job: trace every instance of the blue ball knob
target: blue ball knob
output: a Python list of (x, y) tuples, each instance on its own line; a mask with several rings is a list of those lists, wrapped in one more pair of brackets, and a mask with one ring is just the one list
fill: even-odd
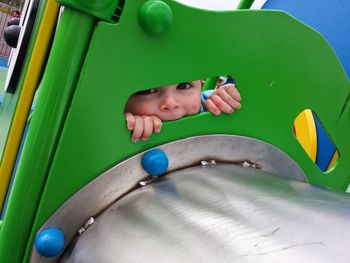
[(153, 149), (144, 154), (144, 155), (142, 159), (142, 165), (143, 169), (151, 175), (151, 176), (156, 177), (161, 175), (165, 173), (168, 167), (169, 163), (167, 155), (160, 149)]
[(64, 247), (64, 235), (62, 231), (60, 229), (56, 228), (46, 228), (37, 235), (35, 239), (35, 246), (39, 254), (45, 257), (54, 257), (58, 255), (63, 251)]

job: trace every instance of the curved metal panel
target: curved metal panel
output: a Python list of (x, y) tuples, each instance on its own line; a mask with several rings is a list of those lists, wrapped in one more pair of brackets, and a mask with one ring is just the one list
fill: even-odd
[[(240, 163), (247, 161), (256, 165), (260, 169), (271, 173), (306, 181), (306, 177), (296, 163), (280, 150), (271, 145), (255, 139), (240, 136), (228, 135), (205, 135), (186, 139), (166, 144), (159, 147), (166, 153), (169, 159), (169, 165), (168, 172), (174, 171), (186, 167), (199, 164), (203, 160), (216, 160), (216, 162), (229, 163)], [(61, 228), (65, 234), (67, 243), (73, 239), (77, 232), (85, 223), (89, 218), (97, 216), (114, 202), (138, 187), (138, 182), (147, 177), (147, 173), (141, 167), (142, 152), (110, 169), (77, 193), (62, 206), (46, 223), (41, 229), (52, 226)], [(43, 260), (37, 253), (35, 249), (32, 250), (32, 262), (55, 262), (55, 258)]]
[(350, 240), (350, 195), (333, 192), (304, 183), (277, 176), (255, 169), (229, 164), (220, 164), (201, 167), (194, 167), (174, 172), (157, 183), (138, 189), (116, 203), (97, 218), (95, 223), (77, 240), (59, 262), (69, 263), (78, 262), (97, 262), (112, 263), (119, 262), (242, 262), (349, 262), (350, 258), (348, 247)]

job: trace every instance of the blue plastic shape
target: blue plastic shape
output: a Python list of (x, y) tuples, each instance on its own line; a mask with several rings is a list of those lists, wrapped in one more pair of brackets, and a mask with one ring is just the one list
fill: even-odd
[[(322, 34), (323, 36), (333, 48), (341, 62), (342, 63), (348, 77), (350, 79), (350, 21), (349, 17), (350, 11), (350, 0), (267, 0), (262, 9), (275, 9), (284, 11), (297, 18)], [(304, 41), (301, 38), (300, 41)]]
[(39, 254), (45, 257), (53, 257), (57, 256), (63, 251), (64, 247), (64, 235), (62, 231), (60, 229), (56, 228), (47, 228), (43, 230), (36, 236), (35, 242), (35, 246)]
[(144, 154), (143, 158), (142, 159), (142, 166), (145, 171), (150, 175), (154, 177), (160, 176), (161, 175), (165, 173), (168, 167), (169, 163), (167, 155), (162, 150), (157, 148), (158, 149), (153, 149)]
[(317, 145), (316, 164), (323, 172), (327, 171), (328, 166), (331, 161), (336, 150), (336, 148), (328, 136), (326, 132), (315, 114), (313, 113), (316, 128), (317, 140)]

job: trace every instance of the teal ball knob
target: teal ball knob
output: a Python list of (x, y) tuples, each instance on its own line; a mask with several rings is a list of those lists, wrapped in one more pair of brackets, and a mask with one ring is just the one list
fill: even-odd
[(139, 21), (142, 28), (147, 32), (153, 34), (161, 34), (165, 32), (171, 24), (173, 20), (173, 13), (171, 9), (165, 2), (158, 0), (150, 0), (142, 5), (139, 11)]

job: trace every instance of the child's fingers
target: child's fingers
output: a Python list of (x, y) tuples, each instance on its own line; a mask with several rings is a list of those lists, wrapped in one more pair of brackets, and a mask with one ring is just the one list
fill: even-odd
[(141, 139), (143, 140), (147, 140), (151, 135), (153, 131), (153, 119), (149, 116), (142, 116), (143, 121), (144, 125), (143, 131)]
[(162, 125), (162, 121), (156, 116), (152, 115), (151, 117), (153, 122), (153, 128), (156, 133), (159, 133), (161, 129)]
[(134, 129), (135, 121), (135, 116), (132, 114), (127, 112), (126, 114), (125, 112), (125, 117), (127, 122), (127, 126), (128, 130), (132, 131)]
[(220, 110), (214, 103), (211, 99), (207, 99), (204, 104), (205, 108), (209, 111), (215, 115), (220, 115), (221, 111)]
[(137, 142), (141, 137), (144, 129), (144, 123), (143, 119), (139, 116), (135, 116), (135, 123), (132, 136), (131, 139), (133, 142)]
[(229, 104), (224, 101), (221, 97), (216, 94), (213, 94), (210, 98), (212, 101), (221, 112), (228, 113), (228, 114), (233, 112), (234, 110)]
[(229, 84), (225, 85), (221, 88), (225, 88), (225, 89), (229, 94), (229, 95), (237, 101), (240, 102), (241, 100), (241, 96), (239, 92), (235, 86), (234, 84)]
[(241, 105), (240, 104), (240, 103), (233, 98), (228, 92), (225, 88), (221, 88), (216, 91), (216, 94), (233, 109), (239, 109)]

